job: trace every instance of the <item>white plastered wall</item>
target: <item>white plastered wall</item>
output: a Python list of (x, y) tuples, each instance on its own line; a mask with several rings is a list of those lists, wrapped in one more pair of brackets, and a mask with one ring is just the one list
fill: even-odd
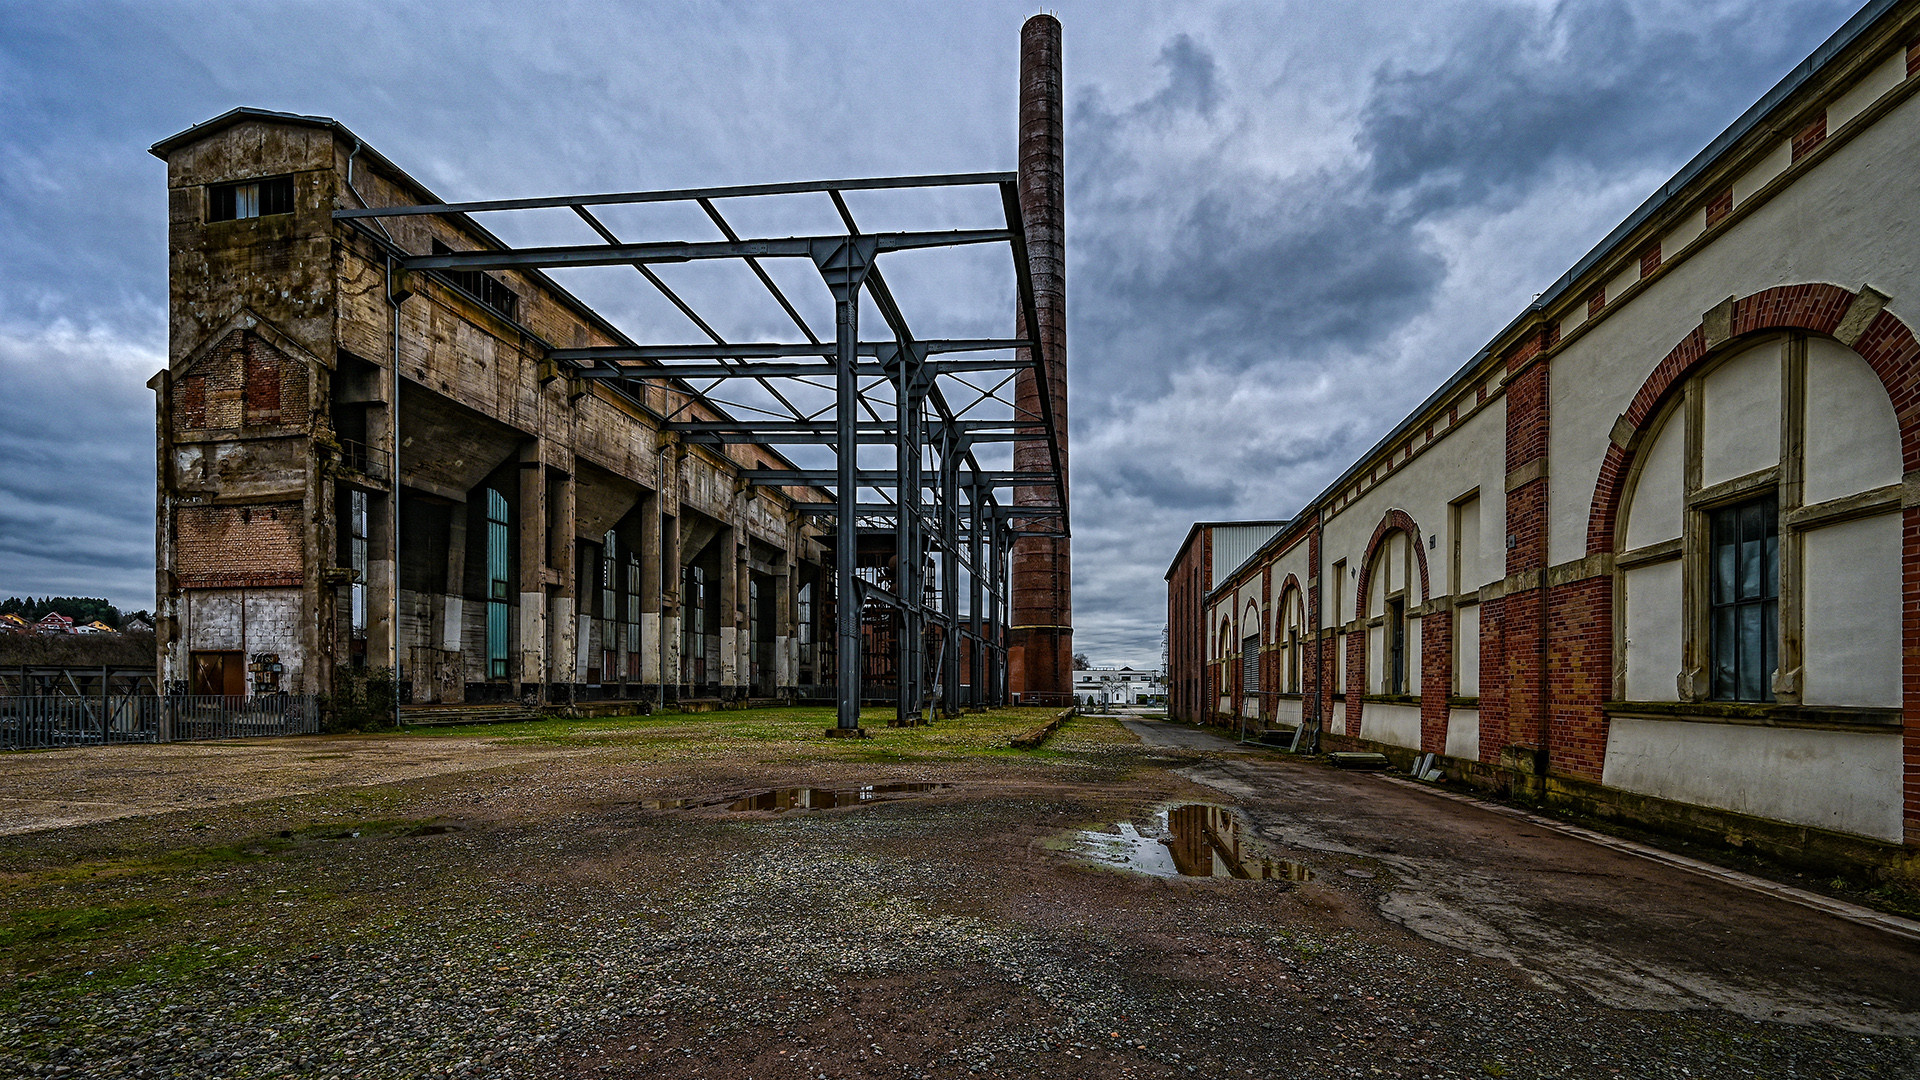
[(1611, 312), (1555, 358), (1550, 382), (1550, 559), (1555, 565), (1583, 557), (1594, 485), (1615, 418), (1624, 412), (1652, 369), (1701, 322), (1703, 314), (1730, 296), (1746, 296), (1777, 285), (1827, 281), (1857, 290), (1864, 282), (1893, 297), (1887, 309), (1913, 326), (1920, 311), (1920, 263), (1911, 254), (1920, 243), (1920, 219), (1886, 210), (1912, 205), (1916, 191), (1912, 162), (1920, 157), (1920, 100), (1910, 98), (1689, 259), (1672, 267), (1623, 308)]
[[(1628, 791), (1896, 842), (1902, 838), (1902, 760), (1900, 735), (1841, 731), (1783, 729), (1742, 725), (1615, 717), (1610, 724), (1602, 783)], [(1780, 778), (1797, 775), (1821, 776), (1819, 784), (1783, 784)]]
[(1900, 588), (1901, 516), (1897, 511), (1813, 530), (1804, 536), (1804, 681), (1801, 699), (1808, 705), (1853, 706), (1897, 708), (1901, 702), (1901, 592)]
[(1420, 748), (1420, 710), (1418, 706), (1372, 702), (1367, 702), (1361, 714), (1361, 738), (1416, 750)]

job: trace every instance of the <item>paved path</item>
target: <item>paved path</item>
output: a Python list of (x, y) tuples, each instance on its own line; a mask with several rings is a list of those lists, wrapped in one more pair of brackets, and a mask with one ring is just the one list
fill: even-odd
[(1326, 873), (1353, 874), (1378, 883), (1379, 913), (1430, 940), (1509, 962), (1543, 987), (1580, 986), (1611, 1005), (1662, 1010), (1720, 1008), (1762, 1021), (1829, 1023), (1857, 1031), (1920, 1035), (1920, 943), (1900, 931), (1805, 905), (1740, 874), (1648, 859), (1628, 845), (1502, 807), (1436, 797), (1432, 790), (1277, 755), (1208, 757), (1180, 772), (1237, 805), (1277, 853)]
[(1201, 750), (1240, 753), (1247, 752), (1247, 748), (1242, 747), (1234, 740), (1193, 726), (1152, 720), (1124, 719), (1120, 722), (1130, 731), (1137, 735), (1145, 745), (1159, 748)]

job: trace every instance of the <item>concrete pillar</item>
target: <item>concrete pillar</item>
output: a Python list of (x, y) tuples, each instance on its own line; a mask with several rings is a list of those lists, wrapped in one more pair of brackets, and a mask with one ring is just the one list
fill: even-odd
[(725, 699), (736, 692), (743, 681), (740, 659), (740, 640), (745, 632), (739, 617), (745, 591), (740, 566), (741, 560), (739, 538), (742, 532), (736, 525), (721, 528), (713, 543), (719, 554), (717, 569), (719, 596), (719, 678), (721, 697)]
[(743, 698), (751, 695), (753, 644), (751, 630), (752, 626), (751, 553), (745, 530), (741, 528), (735, 532), (740, 541), (736, 548), (735, 579), (737, 670), (736, 680)]
[(522, 447), (519, 458), (518, 557), (518, 647), (515, 679), (523, 693), (536, 693), (545, 702), (548, 607), (545, 588), (548, 514), (546, 508), (547, 489), (541, 459), (541, 446), (538, 440), (530, 440)]
[(662, 681), (667, 689), (667, 696), (677, 700), (679, 686), (685, 682), (681, 653), (681, 611), (680, 607), (683, 573), (680, 521), (684, 515), (678, 499), (680, 466), (684, 456), (684, 449), (676, 446), (663, 460), (666, 470), (661, 480), (660, 497), (666, 515), (661, 534), (661, 629)]
[(774, 596), (773, 654), (774, 658), (773, 686), (776, 696), (783, 696), (786, 688), (794, 684), (794, 658), (791, 654), (795, 639), (794, 627), (793, 560), (786, 552), (775, 555), (772, 585)]
[(641, 604), (641, 680), (646, 685), (657, 686), (661, 680), (662, 590), (663, 569), (662, 558), (662, 499), (656, 491), (645, 495), (640, 508)]
[(570, 460), (566, 471), (547, 469), (547, 574), (543, 579), (548, 585), (548, 606), (547, 683), (564, 689), (559, 691), (571, 703), (573, 686), (582, 681), (583, 672), (576, 670), (578, 625), (574, 614), (578, 609), (576, 569), (576, 493), (572, 465)]

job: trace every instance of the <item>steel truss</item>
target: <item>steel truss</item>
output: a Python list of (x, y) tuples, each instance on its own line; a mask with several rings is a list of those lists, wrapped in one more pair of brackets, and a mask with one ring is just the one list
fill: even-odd
[[(702, 343), (543, 348), (542, 378), (668, 384), (688, 401), (664, 425), (689, 444), (823, 445), (834, 453), (834, 469), (742, 469), (748, 485), (817, 488), (831, 494), (831, 504), (799, 504), (802, 513), (833, 517), (837, 733), (859, 732), (865, 613), (884, 612), (892, 627), (898, 684), (896, 724), (924, 723), (930, 705), (951, 716), (964, 705), (1003, 704), (1007, 699), (1008, 561), (1016, 536), (1069, 536), (1062, 433), (1048, 393), (1037, 394), (1037, 415), (1015, 406), (1014, 377), (1026, 369), (1045, 387), (1047, 359), (1038, 332), (1009, 338), (923, 340), (914, 335), (882, 272), (879, 257), (891, 252), (1004, 244), (1013, 264), (1021, 326), (1039, 328), (1015, 172), (879, 178), (336, 210), (334, 217), (352, 223), (405, 271), (541, 271), (580, 267), (631, 266), (709, 340)], [(731, 260), (749, 268), (805, 340), (790, 342), (728, 342), (654, 267), (708, 260)], [(849, 191), (997, 187), (1003, 219), (981, 229), (863, 233), (844, 198)], [(726, 200), (816, 196), (826, 195), (844, 228), (832, 234), (751, 239), (740, 236), (716, 204)], [(626, 242), (609, 229), (592, 208), (641, 203), (695, 203), (721, 234), (712, 241)], [(513, 248), (476, 224), (473, 215), (568, 209), (597, 234), (598, 244)], [(761, 263), (774, 258), (811, 261), (834, 302), (835, 328), (829, 340), (814, 331)], [(378, 219), (448, 216), (492, 243), (484, 250), (420, 254), (400, 249)], [(1050, 469), (1018, 472), (986, 468), (975, 454), (976, 445), (1045, 442)], [(714, 389), (738, 380), (753, 380), (779, 409), (745, 406), (714, 396)], [(861, 536), (882, 542), (892, 540), (891, 574), (860, 573)], [(1053, 506), (1012, 505), (997, 493), (1014, 486), (1054, 491)], [(858, 330), (863, 291), (885, 322), (886, 336), (863, 341)], [(832, 390), (832, 404), (809, 413), (793, 401), (795, 384)], [(858, 446), (893, 445), (893, 469), (861, 468)], [(970, 692), (963, 701), (960, 646), (968, 642)], [(964, 566), (970, 581), (966, 611), (959, 606), (959, 573)], [(693, 404), (720, 420), (677, 419)]]

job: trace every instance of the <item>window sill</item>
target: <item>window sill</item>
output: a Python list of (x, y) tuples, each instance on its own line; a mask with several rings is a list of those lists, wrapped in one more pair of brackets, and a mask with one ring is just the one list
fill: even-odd
[(1465, 708), (1477, 708), (1480, 700), (1478, 696), (1454, 696), (1447, 699), (1447, 703), (1450, 707)]
[(1414, 695), (1368, 694), (1362, 697), (1365, 702), (1385, 704), (1410, 705), (1418, 706), (1421, 702), (1421, 698)]
[(1609, 717), (1625, 716), (1634, 718), (1806, 729), (1897, 732), (1903, 729), (1901, 711), (1896, 708), (1870, 708), (1739, 702), (1619, 702), (1603, 702), (1603, 710)]

